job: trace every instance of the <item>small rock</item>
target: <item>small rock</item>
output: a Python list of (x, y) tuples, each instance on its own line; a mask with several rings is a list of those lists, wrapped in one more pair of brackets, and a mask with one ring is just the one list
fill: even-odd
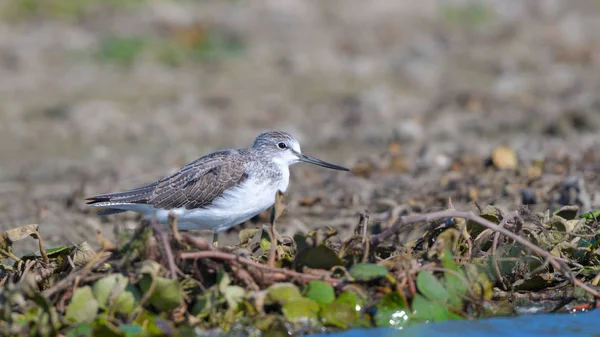
[(514, 150), (506, 146), (498, 146), (492, 151), (491, 158), (493, 165), (498, 168), (502, 170), (513, 170), (517, 168), (518, 162), (517, 156)]
[(537, 203), (538, 202), (536, 193), (535, 189), (534, 189), (528, 188), (530, 189), (521, 189), (520, 192), (522, 200), (522, 204), (525, 205), (532, 205)]

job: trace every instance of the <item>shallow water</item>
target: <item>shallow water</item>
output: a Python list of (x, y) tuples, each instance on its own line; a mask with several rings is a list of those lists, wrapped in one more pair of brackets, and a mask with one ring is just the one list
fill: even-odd
[(322, 336), (333, 337), (358, 337), (362, 336), (379, 337), (437, 336), (452, 337), (475, 337), (484, 336), (488, 337), (501, 336), (529, 337), (546, 336), (558, 337), (563, 336), (575, 337), (592, 336), (600, 336), (600, 330), (597, 325), (600, 318), (600, 311), (572, 314), (553, 314), (523, 315), (515, 317), (509, 317), (485, 319), (474, 321), (452, 321), (440, 323), (423, 324), (400, 330), (386, 328), (354, 330), (340, 333), (313, 335), (312, 337)]

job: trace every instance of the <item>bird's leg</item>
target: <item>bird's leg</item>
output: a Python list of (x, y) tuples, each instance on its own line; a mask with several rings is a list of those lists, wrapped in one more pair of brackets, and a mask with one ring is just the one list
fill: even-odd
[(215, 248), (218, 247), (218, 236), (219, 236), (218, 232), (213, 232), (213, 245)]
[(275, 202), (271, 209), (270, 218), (270, 230), (271, 240), (276, 246), (278, 241), (278, 234), (275, 229), (276, 220), (282, 215), (286, 208), (286, 206), (283, 201), (284, 196), (283, 192), (277, 190), (275, 197)]

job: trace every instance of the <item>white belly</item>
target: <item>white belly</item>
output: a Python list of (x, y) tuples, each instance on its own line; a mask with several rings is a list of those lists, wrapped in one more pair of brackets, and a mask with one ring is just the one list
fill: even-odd
[[(216, 232), (220, 232), (245, 221), (266, 210), (274, 204), (276, 191), (283, 185), (275, 186), (264, 183), (259, 185), (254, 180), (250, 179), (238, 187), (231, 188), (218, 198), (211, 205), (206, 208), (193, 209), (189, 210), (183, 208), (171, 210), (178, 218), (178, 228), (183, 230), (198, 229), (210, 229)], [(166, 224), (168, 220), (169, 210), (156, 210), (156, 216), (159, 222)], [(287, 188), (287, 182), (284, 187)]]

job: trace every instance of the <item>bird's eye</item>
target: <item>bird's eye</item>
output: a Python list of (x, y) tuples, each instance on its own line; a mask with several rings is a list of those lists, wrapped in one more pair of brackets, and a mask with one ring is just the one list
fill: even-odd
[(278, 142), (278, 147), (281, 149), (286, 149), (287, 147), (287, 145), (285, 143), (281, 142), (279, 144)]

